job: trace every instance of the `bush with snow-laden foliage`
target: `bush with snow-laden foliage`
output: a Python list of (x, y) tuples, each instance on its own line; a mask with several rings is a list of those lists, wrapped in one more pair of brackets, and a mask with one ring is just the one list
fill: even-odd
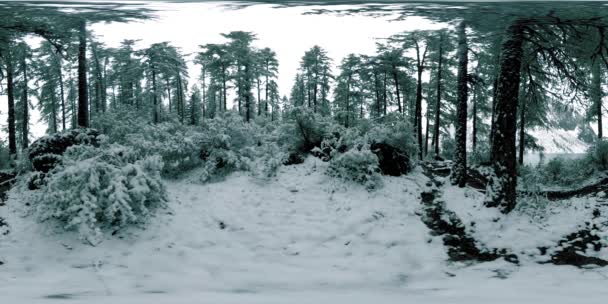
[(379, 168), (378, 157), (371, 151), (367, 145), (364, 145), (358, 148), (354, 148), (338, 155), (330, 160), (330, 164), (328, 168), (327, 174), (331, 176), (340, 178), (346, 180), (350, 180), (365, 186), (370, 191), (380, 188), (382, 185), (382, 181), (379, 172)]
[(81, 145), (69, 147), (63, 156), (62, 163), (50, 171), (45, 178), (46, 182), (39, 190), (34, 191), (32, 196), (37, 215), (43, 221), (51, 219), (59, 221), (66, 230), (76, 229), (82, 238), (93, 244), (98, 243), (104, 231), (115, 229), (143, 221), (152, 210), (166, 201), (166, 192), (160, 176), (163, 161), (157, 156), (142, 157), (134, 149), (120, 145), (103, 143), (100, 147)]

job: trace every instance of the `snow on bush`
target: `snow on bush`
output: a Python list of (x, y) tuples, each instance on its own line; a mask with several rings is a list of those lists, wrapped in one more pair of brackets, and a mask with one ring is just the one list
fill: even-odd
[(201, 146), (204, 140), (203, 133), (192, 128), (178, 123), (166, 122), (157, 125), (149, 124), (141, 126), (138, 132), (125, 135), (124, 144), (130, 146), (143, 156), (156, 155), (161, 155), (164, 165), (162, 169), (162, 175), (169, 177), (175, 177), (182, 173), (197, 167), (202, 164), (200, 157)]
[(410, 160), (413, 165), (413, 160), (417, 159), (418, 153), (418, 146), (414, 137), (415, 133), (413, 128), (406, 118), (401, 115), (393, 114), (386, 118), (383, 122), (372, 125), (366, 136), (367, 136), (369, 143), (384, 143), (404, 152), (409, 156)]
[(290, 153), (299, 153), (304, 154), (309, 152), (315, 148), (319, 148), (323, 140), (328, 137), (332, 129), (337, 128), (337, 123), (330, 118), (322, 116), (312, 111), (312, 109), (304, 107), (296, 107), (288, 114), (287, 119), (281, 126), (277, 132), (279, 133), (278, 142), (280, 145), (285, 146)]
[(368, 145), (364, 145), (360, 147), (351, 149), (331, 159), (327, 174), (331, 176), (340, 178), (346, 180), (350, 180), (365, 186), (370, 191), (380, 188), (382, 185), (382, 181), (380, 177), (379, 170), (378, 157), (370, 150)]
[(588, 159), (594, 164), (600, 168), (597, 169), (604, 170), (608, 170), (608, 141), (604, 140), (599, 140), (587, 150), (587, 155)]
[(62, 163), (50, 171), (45, 178), (46, 182), (40, 190), (32, 191), (33, 204), (41, 221), (52, 219), (59, 221), (66, 230), (76, 229), (81, 237), (92, 244), (96, 244), (105, 231), (122, 227), (144, 220), (152, 210), (162, 204), (166, 199), (166, 191), (161, 181), (160, 172), (163, 164), (161, 158), (157, 156), (141, 157), (135, 149), (116, 144), (103, 143), (100, 147), (80, 145), (70, 147), (64, 154)]

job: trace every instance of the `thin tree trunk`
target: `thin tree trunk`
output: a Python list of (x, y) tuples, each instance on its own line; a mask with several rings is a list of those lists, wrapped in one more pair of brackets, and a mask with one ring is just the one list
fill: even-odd
[(154, 107), (153, 116), (153, 122), (154, 124), (158, 124), (159, 120), (159, 116), (158, 107), (159, 109), (157, 98), (157, 94), (156, 73), (156, 69), (153, 63), (152, 68), (152, 79), (153, 99), (153, 109)]
[(58, 71), (57, 71), (59, 79), (60, 90), (61, 100), (62, 120), (62, 131), (66, 131), (66, 107), (65, 102), (64, 85), (62, 72), (61, 65), (61, 58), (58, 58)]
[(458, 27), (458, 48), (457, 52), (458, 62), (457, 91), (456, 135), (455, 133), (456, 145), (452, 177), (452, 183), (461, 187), (465, 187), (467, 173), (466, 170), (467, 166), (466, 141), (467, 106), (468, 92), (467, 76), (468, 72), (468, 47), (466, 37), (466, 25), (462, 21)]
[(599, 139), (602, 139), (603, 135), (602, 116), (602, 95), (603, 95), (601, 87), (601, 67), (598, 59), (596, 59), (593, 64), (592, 69), (592, 88), (593, 90), (592, 95), (594, 104), (596, 108), (598, 120), (598, 132), (597, 134)]
[(257, 78), (257, 91), (258, 103), (257, 116), (261, 116), (262, 105), (261, 96), (261, 83), (259, 75)]
[(403, 113), (402, 104), (401, 104), (399, 87), (398, 74), (397, 69), (394, 65), (393, 67), (393, 79), (395, 83), (395, 91), (397, 100), (398, 108), (399, 113)]
[(168, 76), (166, 76), (165, 79), (166, 84), (167, 88), (167, 93), (168, 103), (169, 111), (171, 114), (172, 110), (172, 106), (173, 108), (171, 97), (171, 88), (170, 81)]
[(23, 117), (22, 118), (22, 147), (25, 151), (28, 147), (29, 143), (29, 109), (28, 86), (28, 81), (26, 57), (26, 46), (24, 46), (24, 52), (21, 59), (21, 66), (23, 78), (22, 95), (22, 103), (23, 107), (22, 112)]
[(265, 78), (266, 76), (265, 83), (265, 91), (264, 110), (266, 116), (268, 113), (269, 87), (269, 78), (268, 73), (269, 75), (269, 68), (268, 66), (269, 64), (267, 59), (266, 64), (266, 73)]
[(9, 49), (6, 53), (5, 59), (6, 63), (7, 82), (8, 106), (8, 114), (9, 150), (9, 154), (12, 156), (16, 155), (17, 151), (16, 144), (16, 137), (15, 114), (14, 87), (14, 80), (13, 59), (11, 55), (11, 50)]
[(86, 21), (81, 19), (79, 29), (79, 38), (78, 61), (78, 126), (84, 128), (89, 128), (88, 98), (88, 90), (86, 70), (86, 35)]
[(246, 121), (248, 123), (250, 122), (251, 108), (251, 87), (251, 81), (248, 76), (249, 74), (249, 65), (247, 64), (245, 65), (245, 69), (244, 71), (246, 76), (245, 78), (245, 82), (244, 86), (245, 92), (244, 91), (246, 114), (245, 113)]
[(349, 99), (350, 97), (350, 88), (351, 76), (350, 74), (347, 81), (346, 96), (346, 116), (345, 127), (348, 128), (349, 126), (350, 107), (350, 103)]
[(223, 90), (223, 95), (222, 97), (224, 106), (223, 109), (225, 112), (227, 109), (227, 88), (226, 71), (225, 67), (222, 67), (222, 77), (223, 82), (222, 86)]
[[(495, 119), (497, 94), (498, 90), (497, 91), (498, 83), (498, 75), (496, 75), (493, 85), (493, 90), (492, 109), (491, 120), (490, 141), (490, 146), (493, 146), (494, 136), (495, 138), (496, 121)], [(490, 160), (493, 161), (493, 156), (492, 153), (490, 156)]]
[(57, 115), (56, 96), (55, 94), (52, 94), (51, 99), (52, 97), (52, 110), (51, 108), (52, 114), (52, 133), (56, 133), (58, 132), (57, 121)]
[(443, 34), (440, 38), (439, 54), (437, 76), (436, 101), (435, 110), (435, 114), (434, 132), (433, 134), (434, 138), (433, 142), (434, 144), (434, 148), (435, 158), (439, 157), (439, 137), (440, 127), (441, 107), (442, 85), (441, 87), (442, 75), (443, 51)]
[(385, 70), (384, 74), (383, 85), (383, 94), (384, 116), (388, 115), (387, 114), (387, 93), (388, 95), (387, 88), (387, 74)]
[(476, 151), (477, 143), (477, 125), (478, 121), (477, 114), (477, 88), (474, 88), (473, 91), (472, 104), (473, 102), (472, 117), (473, 115), (472, 130), (472, 151)]
[(416, 133), (419, 150), (419, 159), (422, 160), (423, 147), (422, 144), (422, 85), (422, 78), (421, 80), (423, 67), (419, 63), (417, 75), (418, 77), (417, 84), (416, 96), (415, 113), (415, 123)]
[(185, 101), (184, 92), (181, 76), (178, 72), (177, 76), (177, 87), (178, 93), (177, 91), (178, 103), (178, 114), (180, 118), (180, 123), (184, 124), (185, 112)]
[(525, 141), (525, 119), (526, 103), (525, 99), (521, 99), (520, 120), (519, 141), (519, 159), (518, 161), (519, 165), (523, 165), (525, 146), (524, 147)]
[(493, 162), (495, 177), (490, 180), (487, 203), (488, 206), (499, 207), (503, 213), (507, 213), (514, 209), (516, 202), (516, 186), (517, 182), (516, 169), (515, 136), (516, 132), (516, 120), (523, 51), (524, 28), (525, 24), (523, 20), (517, 20), (509, 26), (501, 48), (500, 71), (498, 79), (495, 120), (496, 128), (493, 143), (491, 150)]

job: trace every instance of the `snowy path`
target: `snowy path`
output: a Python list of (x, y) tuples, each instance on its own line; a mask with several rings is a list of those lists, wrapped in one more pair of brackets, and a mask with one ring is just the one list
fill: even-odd
[(203, 185), (185, 180), (168, 182), (171, 209), (159, 212), (144, 229), (136, 228), (120, 232), (95, 248), (82, 244), (71, 235), (61, 234), (46, 224), (35, 224), (30, 217), (22, 217), (21, 203), (14, 196), (7, 207), (0, 208), (0, 215), (10, 220), (11, 233), (0, 241), (0, 258), (7, 264), (0, 266), (0, 303), (302, 303), (487, 303), (544, 302), (549, 299), (556, 303), (604, 303), (608, 297), (608, 272), (542, 265), (515, 266), (499, 261), (467, 267), (446, 264), (447, 257), (440, 238), (430, 237), (428, 228), (420, 221), (419, 193), (427, 180), (420, 171), (398, 178), (386, 177), (384, 189), (370, 194), (361, 187), (338, 181), (323, 175), (326, 164), (310, 157), (305, 164), (281, 168), (278, 177), (269, 181), (262, 181), (243, 173), (232, 174), (225, 181)]

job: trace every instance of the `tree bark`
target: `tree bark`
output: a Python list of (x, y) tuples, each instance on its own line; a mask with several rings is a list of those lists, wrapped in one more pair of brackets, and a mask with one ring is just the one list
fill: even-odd
[(153, 111), (153, 122), (154, 124), (158, 124), (159, 120), (159, 116), (157, 94), (156, 73), (156, 68), (154, 64), (152, 66), (152, 80), (153, 100), (153, 106), (154, 110)]
[[(525, 146), (525, 118), (526, 104), (526, 100), (522, 98), (521, 102), (520, 117), (519, 143), (519, 157), (518, 161), (519, 165), (523, 165), (524, 155), (525, 149), (524, 144)], [(525, 92), (523, 95), (525, 96)]]
[(383, 83), (383, 102), (384, 108), (383, 106), (384, 116), (388, 115), (387, 114), (387, 74), (385, 70), (384, 74)]
[(16, 143), (16, 137), (15, 114), (14, 87), (14, 79), (13, 60), (10, 49), (7, 50), (5, 58), (6, 62), (7, 81), (8, 107), (8, 127), (9, 137), (8, 135), (9, 143), (9, 154), (13, 156), (17, 154)]
[(248, 123), (250, 122), (251, 108), (251, 80), (249, 77), (249, 68), (250, 68), (248, 64), (246, 64), (244, 68), (245, 76), (246, 74), (244, 87), (245, 93), (244, 91), (246, 114), (245, 113), (246, 118), (246, 122)]
[(88, 98), (88, 90), (86, 70), (86, 21), (81, 19), (79, 29), (79, 37), (78, 60), (78, 126), (84, 128), (89, 128)]
[(23, 107), (22, 112), (23, 117), (22, 118), (22, 147), (25, 151), (28, 147), (29, 143), (29, 109), (28, 86), (28, 81), (26, 57), (27, 55), (26, 45), (24, 48), (21, 60), (21, 67), (23, 79), (22, 94), (22, 103)]
[(603, 136), (602, 115), (602, 95), (603, 95), (601, 87), (601, 67), (598, 59), (596, 59), (593, 64), (592, 69), (592, 87), (593, 91), (592, 94), (594, 104), (596, 108), (598, 120), (598, 131), (597, 135), (600, 140)]
[[(492, 110), (491, 116), (491, 120), (490, 141), (490, 146), (493, 146), (493, 143), (495, 135), (496, 123), (495, 119), (496, 115), (495, 116), (496, 110), (496, 104), (498, 81), (498, 75), (496, 75), (494, 79), (493, 88)], [(493, 161), (493, 156), (491, 153), (490, 158), (490, 160)]]
[(423, 151), (422, 138), (422, 78), (421, 80), (424, 67), (424, 63), (426, 55), (427, 47), (425, 47), (424, 54), (420, 55), (420, 48), (418, 42), (416, 42), (417, 68), (417, 87), (416, 92), (415, 115), (414, 113), (415, 122), (414, 120), (419, 150), (419, 159), (422, 160)]
[(435, 158), (439, 158), (439, 139), (441, 111), (441, 104), (442, 88), (441, 84), (442, 78), (443, 49), (443, 34), (440, 38), (439, 53), (437, 76), (436, 100), (435, 113), (434, 134), (433, 132), (434, 140), (433, 138)]
[(66, 109), (65, 100), (64, 85), (62, 72), (61, 63), (61, 58), (57, 58), (58, 64), (58, 71), (57, 71), (59, 79), (60, 91), (61, 101), (62, 121), (62, 131), (66, 131)]
[(456, 143), (453, 171), (451, 178), (453, 183), (460, 187), (464, 187), (466, 183), (466, 174), (467, 163), (466, 142), (467, 107), (468, 91), (468, 85), (467, 81), (468, 69), (468, 47), (466, 37), (466, 26), (464, 22), (461, 22), (458, 27), (458, 60), (457, 93), (456, 131), (455, 135)]
[(509, 26), (501, 48), (500, 69), (498, 80), (495, 111), (495, 134), (491, 150), (495, 177), (490, 180), (486, 205), (493, 207), (499, 207), (503, 213), (507, 213), (514, 209), (516, 202), (516, 153), (515, 148), (516, 120), (523, 51), (524, 29), (524, 20), (519, 19)]
[(399, 86), (398, 75), (398, 71), (396, 67), (397, 66), (393, 66), (393, 79), (395, 83), (395, 91), (397, 100), (398, 108), (399, 113), (403, 113), (402, 106), (400, 98)]
[(477, 133), (478, 131), (477, 126), (478, 122), (477, 111), (478, 106), (477, 103), (478, 103), (477, 96), (477, 90), (476, 86), (473, 90), (473, 94), (472, 101), (473, 105), (472, 114), (472, 144), (472, 151), (476, 151), (477, 143)]

